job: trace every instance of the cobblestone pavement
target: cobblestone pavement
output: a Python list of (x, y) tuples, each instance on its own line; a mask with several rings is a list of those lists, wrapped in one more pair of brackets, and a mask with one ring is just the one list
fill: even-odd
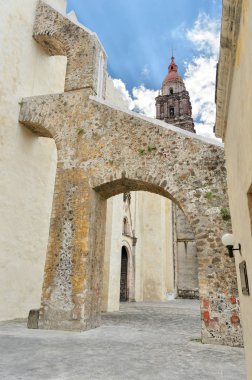
[(39, 330), (28, 330), (24, 321), (13, 321), (0, 323), (0, 379), (16, 380), (31, 379), (38, 380), (42, 379), (51, 380), (94, 380), (98, 379), (107, 380), (157, 380), (161, 379), (170, 380), (241, 380), (245, 379), (244, 349), (209, 345), (204, 345), (199, 342), (200, 332), (199, 303), (194, 300), (175, 300), (165, 303), (128, 303), (122, 304), (119, 312), (103, 314), (103, 325), (99, 328), (82, 333)]

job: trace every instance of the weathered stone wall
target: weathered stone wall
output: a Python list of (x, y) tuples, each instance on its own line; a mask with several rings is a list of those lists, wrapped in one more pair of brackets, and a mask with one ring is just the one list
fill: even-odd
[[(39, 325), (44, 328), (73, 329), (85, 329), (97, 326), (100, 322), (100, 312), (106, 212), (106, 199), (114, 195), (127, 191), (141, 190), (153, 192), (167, 197), (173, 200), (182, 208), (194, 231), (198, 251), (199, 287), (202, 316), (202, 337), (204, 342), (213, 342), (234, 345), (241, 344), (241, 336), (238, 314), (238, 304), (231, 301), (237, 297), (237, 288), (234, 261), (226, 256), (226, 251), (221, 243), (220, 236), (230, 228), (230, 223), (222, 219), (219, 209), (227, 205), (226, 178), (223, 149), (215, 143), (207, 141), (192, 134), (158, 121), (154, 121), (129, 112), (123, 112), (94, 99), (89, 98), (90, 91), (83, 88), (74, 90), (75, 79), (69, 85), (73, 90), (61, 94), (27, 98), (23, 100), (20, 112), (20, 122), (33, 132), (39, 135), (54, 138), (58, 151), (58, 162), (43, 290)], [(209, 201), (204, 195), (210, 188), (214, 197)], [(50, 34), (55, 26), (51, 17)], [(43, 23), (43, 18), (37, 17), (37, 23)], [(66, 241), (66, 245), (62, 252), (62, 241)], [(71, 40), (71, 27), (68, 31)]]

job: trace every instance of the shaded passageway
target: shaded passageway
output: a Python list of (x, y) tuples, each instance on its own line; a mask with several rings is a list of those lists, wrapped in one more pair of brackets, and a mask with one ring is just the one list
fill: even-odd
[(178, 300), (162, 303), (122, 303), (119, 312), (102, 314), (102, 327), (81, 333), (56, 331), (27, 330), (25, 322), (14, 321), (0, 323), (0, 378), (9, 380), (50, 379), (94, 380), (98, 379), (115, 380), (159, 380), (163, 379), (168, 380), (223, 380), (245, 380), (244, 357), (243, 349), (223, 346), (202, 344), (199, 342), (200, 330), (199, 303), (195, 300)]

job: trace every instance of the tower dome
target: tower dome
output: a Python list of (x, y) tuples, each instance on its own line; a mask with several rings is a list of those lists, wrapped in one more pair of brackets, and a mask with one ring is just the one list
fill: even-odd
[(178, 67), (176, 63), (175, 64), (175, 59), (172, 55), (171, 60), (171, 61), (168, 67), (168, 73), (163, 81), (162, 86), (162, 95), (166, 95), (174, 93), (177, 93), (182, 91), (185, 90), (185, 86), (182, 78), (179, 74), (178, 71)]

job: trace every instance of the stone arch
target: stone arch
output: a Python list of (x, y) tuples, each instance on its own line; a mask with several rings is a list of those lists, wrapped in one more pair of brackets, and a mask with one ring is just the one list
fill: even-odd
[[(122, 177), (109, 182), (105, 179), (103, 184), (97, 177), (94, 181), (96, 185), (93, 189), (105, 199), (126, 191), (147, 191), (161, 195), (170, 199), (181, 208), (191, 226), (194, 233), (197, 246), (198, 256), (199, 287), (201, 302), (202, 324), (202, 333), (205, 340), (209, 339), (209, 332), (205, 328), (210, 328), (212, 334), (217, 331), (217, 338), (220, 342), (222, 338), (220, 332), (220, 320), (217, 316), (217, 305), (220, 301), (223, 309), (228, 310), (229, 299), (224, 299), (224, 289), (211, 296), (208, 295), (214, 291), (213, 280), (218, 281), (219, 276), (223, 270), (220, 269), (219, 265), (224, 265), (229, 273), (228, 277), (231, 282), (228, 286), (225, 276), (221, 276), (225, 283), (224, 287), (230, 286), (229, 291), (234, 290), (236, 285), (236, 278), (231, 276), (236, 273), (232, 269), (232, 262), (225, 256), (223, 247), (220, 242), (220, 237), (222, 232), (221, 225), (223, 222), (217, 212), (213, 215), (207, 214), (207, 220), (204, 211), (204, 206), (202, 209), (198, 204), (198, 209), (192, 213), (192, 203), (186, 198), (181, 196), (179, 191), (176, 196), (174, 189), (175, 185), (172, 181), (169, 184), (163, 179), (159, 177), (158, 181), (148, 175), (141, 178), (141, 171), (138, 171), (138, 180), (134, 175), (133, 179), (126, 177), (126, 173), (122, 173)], [(215, 320), (216, 324), (211, 320), (209, 309), (212, 301), (215, 305)], [(233, 330), (237, 332), (236, 327), (232, 326)], [(128, 167), (127, 177), (130, 172)], [(181, 186), (181, 192), (183, 192), (183, 186)], [(216, 269), (213, 269), (214, 262)], [(223, 315), (222, 316), (222, 322), (224, 322)], [(116, 178), (116, 172), (113, 177)], [(195, 197), (198, 198), (198, 192)], [(205, 196), (203, 192), (202, 198)]]
[[(60, 40), (64, 46), (72, 47), (69, 51), (65, 93), (27, 98), (22, 100), (19, 121), (37, 135), (55, 139), (58, 152), (58, 161), (43, 288), (39, 322), (40, 328), (76, 330), (84, 330), (98, 326), (100, 322), (100, 311), (106, 211), (106, 199), (113, 195), (132, 190), (145, 190), (168, 197), (180, 206), (194, 229), (197, 245), (199, 265), (199, 280), (202, 321), (202, 337), (204, 342), (215, 342), (233, 345), (241, 344), (239, 319), (231, 317), (238, 312), (237, 293), (236, 275), (234, 261), (225, 255), (225, 249), (221, 243), (220, 236), (231, 228), (230, 222), (223, 221), (218, 209), (228, 206), (224, 152), (221, 145), (164, 123), (120, 110), (89, 95), (96, 93), (97, 77), (97, 65), (100, 48), (96, 48), (97, 38), (91, 33), (83, 30), (40, 1), (36, 19), (34, 37), (51, 54), (63, 54), (63, 47), (57, 52), (53, 42)], [(204, 196), (207, 191), (213, 192), (213, 200), (208, 200)], [(86, 63), (86, 54), (91, 55)]]
[[(204, 341), (215, 341), (231, 344), (238, 340), (239, 328), (231, 324), (231, 318), (234, 308), (230, 300), (237, 296), (237, 289), (234, 262), (227, 257), (220, 238), (223, 233), (230, 229), (230, 223), (221, 219), (219, 208), (227, 205), (224, 153), (222, 148), (215, 144), (205, 141), (188, 132), (182, 132), (176, 127), (168, 126), (161, 122), (153, 121), (129, 112), (121, 112), (102, 102), (93, 99), (87, 100), (84, 92), (79, 92), (57, 96), (31, 98), (23, 101), (19, 120), (34, 132), (50, 135), (57, 141), (58, 157), (58, 164), (47, 259), (41, 309), (41, 325), (46, 328), (85, 329), (100, 325), (101, 272), (105, 218), (106, 199), (116, 194), (137, 190), (143, 190), (159, 194), (171, 199), (181, 208), (192, 226), (196, 238), (199, 266), (199, 282), (202, 318), (202, 332)], [(58, 263), (63, 236), (62, 222), (74, 215), (71, 223), (73, 230), (71, 250), (69, 254), (73, 259), (71, 267), (60, 272)], [(72, 198), (72, 213), (66, 216), (66, 207), (69, 191)], [(60, 323), (56, 321), (54, 311), (57, 306), (61, 310)], [(210, 190), (214, 192), (213, 200), (209, 202), (205, 197), (205, 193)], [(76, 133), (76, 120), (80, 120), (81, 133)], [(83, 320), (82, 316), (84, 304), (88, 316)], [(60, 281), (54, 278), (61, 278), (65, 283), (64, 287)], [(84, 284), (88, 284), (88, 291), (84, 291)], [(85, 261), (85, 269), (80, 264)], [(71, 109), (77, 110), (75, 116)], [(43, 105), (47, 101), (48, 109)], [(63, 127), (67, 119), (67, 128)], [(70, 286), (73, 292), (67, 292)], [(64, 259), (70, 261), (67, 255)]]

